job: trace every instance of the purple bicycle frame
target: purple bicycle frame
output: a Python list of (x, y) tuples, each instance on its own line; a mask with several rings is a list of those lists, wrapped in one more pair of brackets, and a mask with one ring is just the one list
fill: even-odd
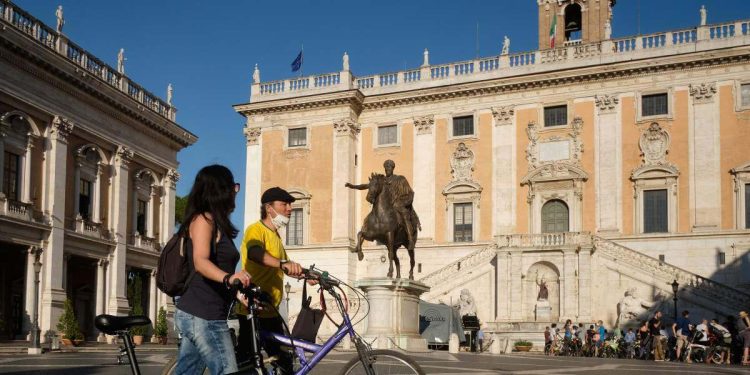
[[(280, 334), (262, 331), (260, 333), (264, 340), (274, 341), (287, 346), (295, 348), (297, 358), (300, 360), (301, 368), (294, 375), (306, 375), (348, 334), (354, 339), (354, 329), (349, 318), (348, 314), (343, 314), (343, 322), (335, 334), (328, 339), (323, 345), (320, 345), (302, 340), (294, 339)], [(311, 359), (308, 361), (305, 356), (305, 352), (314, 353)]]

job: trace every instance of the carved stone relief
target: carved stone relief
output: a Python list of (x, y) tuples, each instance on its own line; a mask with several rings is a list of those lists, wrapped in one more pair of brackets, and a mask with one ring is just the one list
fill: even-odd
[(498, 126), (504, 125), (508, 125), (512, 124), (512, 122), (514, 115), (514, 105), (506, 105), (508, 106), (494, 107), (492, 108), (492, 112), (495, 119), (495, 125)]
[(705, 103), (713, 101), (713, 96), (717, 93), (716, 82), (708, 82), (710, 83), (692, 84), (690, 85), (689, 90), (690, 94), (693, 98), (696, 103)]
[(434, 125), (434, 116), (430, 115), (426, 116), (415, 117), (413, 121), (415, 126), (417, 130), (417, 135), (428, 134), (432, 134), (432, 129)]
[(361, 129), (361, 125), (348, 118), (343, 118), (345, 119), (338, 120), (334, 122), (334, 129), (337, 136), (349, 136), (356, 137), (360, 133)]
[(595, 103), (600, 113), (610, 113), (615, 111), (617, 106), (619, 103), (619, 99), (617, 95), (603, 94), (605, 95), (595, 95)]
[(642, 132), (639, 142), (639, 144), (642, 154), (644, 166), (661, 165), (671, 165), (666, 161), (666, 156), (668, 152), (671, 140), (668, 132), (660, 126), (657, 122), (653, 122), (649, 127)]
[(254, 145), (258, 145), (259, 143), (259, 138), (261, 134), (261, 129), (256, 127), (250, 128), (246, 127), (243, 131), (246, 137), (246, 141), (248, 146)]
[(450, 160), (452, 177), (454, 181), (471, 181), (474, 168), (475, 157), (473, 152), (463, 142), (459, 143)]

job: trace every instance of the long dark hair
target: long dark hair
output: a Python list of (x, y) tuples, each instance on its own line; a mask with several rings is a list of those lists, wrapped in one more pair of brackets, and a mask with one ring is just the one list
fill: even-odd
[(238, 230), (230, 221), (229, 216), (235, 207), (234, 178), (230, 170), (224, 166), (215, 164), (204, 167), (197, 174), (193, 185), (188, 197), (183, 220), (179, 232), (185, 234), (195, 216), (210, 213), (218, 230), (232, 238), (237, 236)]

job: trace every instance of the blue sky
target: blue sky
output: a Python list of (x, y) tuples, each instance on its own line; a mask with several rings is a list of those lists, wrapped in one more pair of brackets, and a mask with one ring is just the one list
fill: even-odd
[[(429, 48), (431, 64), (476, 58), (476, 30), (479, 23), (479, 54), (483, 57), (499, 53), (504, 35), (511, 37), (511, 53), (537, 49), (537, 0), (505, 0), (485, 1), (471, 0), (395, 1), (389, 0), (345, 1), (323, 0), (296, 1), (100, 0), (15, 0), (17, 4), (48, 24), (54, 26), (56, 5), (63, 5), (66, 22), (64, 32), (71, 40), (115, 67), (117, 51), (125, 47), (127, 76), (153, 93), (165, 98), (167, 84), (172, 82), (178, 123), (199, 136), (199, 142), (179, 154), (181, 179), (177, 191), (180, 196), (187, 193), (198, 169), (212, 163), (224, 164), (234, 172), (236, 180), (244, 183), (245, 161), (244, 119), (233, 111), (231, 105), (248, 102), (253, 65), (259, 63), (262, 82), (291, 77), (290, 64), (304, 43), (304, 74), (316, 74), (340, 70), (342, 52), (348, 51), (353, 73), (361, 76), (420, 66), (423, 48)], [(647, 33), (694, 26), (699, 23), (699, 8), (704, 3), (708, 10), (708, 23), (750, 18), (750, 0), (619, 0), (614, 8), (613, 37)], [(243, 197), (240, 193), (233, 219), (238, 227), (242, 226)]]

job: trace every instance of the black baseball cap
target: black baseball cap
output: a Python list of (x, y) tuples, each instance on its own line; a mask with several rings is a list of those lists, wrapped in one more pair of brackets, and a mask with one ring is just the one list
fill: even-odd
[(268, 189), (262, 194), (261, 201), (262, 204), (270, 203), (274, 201), (280, 201), (288, 203), (293, 203), (295, 200), (295, 198), (285, 190), (279, 187), (273, 187)]

